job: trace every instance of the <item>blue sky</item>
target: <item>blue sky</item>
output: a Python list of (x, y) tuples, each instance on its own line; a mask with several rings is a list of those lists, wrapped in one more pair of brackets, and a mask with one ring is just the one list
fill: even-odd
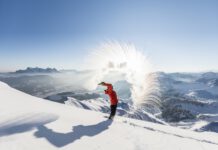
[(183, 71), (193, 72), (211, 70), (218, 70), (218, 61), (217, 57), (218, 51), (218, 0), (0, 0), (0, 71), (11, 71), (29, 66), (50, 67), (55, 67), (59, 69), (68, 69), (73, 68), (80, 69), (85, 57), (93, 48), (97, 47), (99, 43), (109, 40), (114, 40), (133, 43), (147, 54), (157, 70), (170, 72)]

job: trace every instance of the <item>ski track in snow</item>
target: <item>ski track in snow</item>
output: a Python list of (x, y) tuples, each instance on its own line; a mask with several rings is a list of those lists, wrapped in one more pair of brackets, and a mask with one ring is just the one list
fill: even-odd
[(181, 136), (181, 135), (168, 132), (167, 132), (160, 130), (149, 127), (143, 126), (130, 122), (126, 120), (122, 121), (117, 121), (115, 122), (124, 123), (130, 125), (134, 127), (136, 127), (143, 128), (148, 130), (157, 132), (169, 135), (175, 136), (181, 138), (189, 139), (201, 142), (203, 142), (211, 144), (218, 145), (218, 143), (209, 141), (210, 140), (202, 140), (191, 137), (185, 136)]

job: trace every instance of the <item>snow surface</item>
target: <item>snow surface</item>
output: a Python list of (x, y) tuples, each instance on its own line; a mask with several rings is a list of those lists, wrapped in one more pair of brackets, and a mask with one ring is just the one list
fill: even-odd
[(43, 149), (48, 150), (52, 149), (97, 150), (110, 150), (114, 149), (125, 150), (185, 150), (189, 149), (196, 150), (218, 150), (218, 133), (204, 132), (200, 133), (159, 124), (126, 118), (116, 116), (115, 120), (111, 121), (106, 119), (107, 114), (86, 110), (52, 102), (37, 98), (11, 88), (0, 81), (0, 150), (36, 150)]

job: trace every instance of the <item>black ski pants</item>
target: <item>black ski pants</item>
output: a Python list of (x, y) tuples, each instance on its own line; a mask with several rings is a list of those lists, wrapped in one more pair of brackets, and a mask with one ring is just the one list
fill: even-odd
[(116, 116), (115, 115), (116, 113), (117, 105), (112, 105), (110, 106), (111, 110), (110, 117)]

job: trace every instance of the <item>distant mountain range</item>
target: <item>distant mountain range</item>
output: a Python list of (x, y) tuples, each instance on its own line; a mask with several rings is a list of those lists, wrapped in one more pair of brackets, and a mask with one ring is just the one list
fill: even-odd
[(53, 68), (45, 68), (45, 69), (37, 67), (31, 68), (33, 67), (27, 67), (27, 68), (23, 70), (18, 70), (14, 72), (17, 73), (59, 73), (59, 71), (57, 69)]
[[(157, 72), (158, 79), (161, 92), (160, 102), (161, 102), (159, 113), (153, 113), (150, 106), (143, 109), (132, 112), (133, 108), (131, 101), (131, 94), (130, 90), (131, 86), (125, 79), (115, 82), (114, 87), (118, 94), (120, 101), (117, 114), (121, 116), (125, 116), (138, 119), (161, 123), (161, 120), (173, 125), (200, 131), (210, 130), (217, 132), (213, 127), (217, 125), (218, 117), (218, 73), (213, 72), (199, 73), (171, 73)], [(27, 68), (28, 72), (23, 73), (5, 74), (0, 75), (0, 81), (2, 81), (17, 89), (30, 94), (36, 96), (60, 103), (91, 110), (94, 110), (100, 112), (109, 112), (109, 107), (108, 97), (101, 93), (102, 89), (97, 89), (93, 91), (88, 91), (84, 89), (82, 85), (91, 77), (89, 71), (58, 71), (58, 74), (53, 74), (45, 71), (41, 74), (34, 73), (29, 70), (41, 70), (36, 68)], [(204, 122), (205, 127), (201, 126), (195, 126), (200, 122)], [(43, 69), (47, 71), (51, 69)], [(42, 73), (42, 71), (38, 71), (38, 73)], [(152, 113), (152, 117), (148, 115)]]

